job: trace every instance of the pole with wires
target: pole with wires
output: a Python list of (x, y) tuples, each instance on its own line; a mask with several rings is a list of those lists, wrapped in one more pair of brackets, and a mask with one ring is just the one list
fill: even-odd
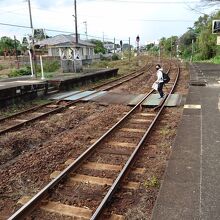
[(30, 20), (30, 26), (32, 30), (32, 43), (29, 49), (30, 49), (31, 56), (30, 59), (31, 64), (33, 71), (32, 69), (33, 73), (31, 74), (34, 74), (37, 79), (37, 74), (35, 70), (35, 66), (33, 62), (33, 58), (35, 61), (35, 57), (34, 42), (34, 31), (32, 19), (31, 6), (30, 0), (26, 0), (28, 1), (29, 14)]
[(77, 4), (76, 0), (74, 0), (75, 15), (74, 18), (75, 16), (75, 33), (76, 41), (76, 45), (78, 45), (78, 32), (77, 19)]
[(131, 47), (130, 36), (129, 38), (129, 64), (131, 60)]
[(86, 40), (88, 40), (88, 34), (87, 25), (87, 21), (84, 21), (83, 23), (85, 26), (85, 30)]

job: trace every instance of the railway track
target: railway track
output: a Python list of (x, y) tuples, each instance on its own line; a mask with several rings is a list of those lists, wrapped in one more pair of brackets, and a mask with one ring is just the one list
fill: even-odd
[[(115, 192), (120, 187), (128, 188), (135, 191), (139, 186), (139, 182), (126, 182), (125, 177), (130, 170), (135, 160), (137, 153), (147, 138), (151, 130), (162, 113), (166, 103), (174, 89), (179, 77), (180, 69), (179, 67), (175, 70), (176, 76), (172, 75), (171, 80), (172, 86), (166, 96), (161, 102), (158, 108), (154, 109), (144, 109), (140, 112), (140, 107), (142, 103), (149, 95), (153, 93), (153, 90), (146, 94), (142, 100), (101, 137), (97, 140), (82, 154), (77, 158), (73, 158), (66, 162), (67, 168), (62, 171), (55, 171), (50, 177), (54, 179), (32, 198), (26, 198), (20, 201), (25, 204), (9, 218), (9, 220), (16, 219), (24, 219), (26, 215), (39, 219), (49, 218), (50, 214), (58, 213), (58, 214), (71, 216), (75, 219), (90, 219), (94, 220), (100, 218), (105, 208)], [(113, 215), (111, 219), (123, 219), (122, 216)], [(87, 195), (83, 194), (83, 186), (88, 189)], [(142, 172), (140, 167), (136, 172)], [(40, 203), (45, 199), (44, 204)], [(40, 211), (40, 207), (45, 212)]]
[[(48, 103), (23, 111), (7, 117), (0, 119), (0, 135), (4, 134), (11, 131), (15, 130), (25, 125), (40, 119), (49, 115), (57, 113), (62, 111), (78, 102), (80, 102), (82, 98), (80, 98), (74, 101), (62, 101), (60, 100), (56, 101), (52, 101)], [(88, 90), (98, 90), (91, 95), (93, 95), (101, 91), (106, 91), (114, 88), (122, 84), (135, 78), (140, 76), (148, 71), (149, 71), (152, 66), (152, 64), (147, 64), (139, 70), (118, 78), (110, 81), (106, 83), (92, 87)], [(85, 91), (81, 91), (74, 94), (79, 94), (84, 92)], [(84, 98), (89, 97), (90, 95), (86, 96), (82, 97)], [(62, 98), (66, 98), (69, 96), (66, 96)]]

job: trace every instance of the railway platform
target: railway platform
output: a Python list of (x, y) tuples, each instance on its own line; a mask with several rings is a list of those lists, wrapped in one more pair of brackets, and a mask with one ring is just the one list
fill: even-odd
[(220, 65), (204, 64), (194, 64), (190, 66), (191, 81), (188, 96), (185, 104), (181, 123), (179, 126), (175, 142), (173, 145), (173, 149), (166, 171), (157, 201), (152, 214), (152, 220), (203, 220), (215, 220), (220, 219), (220, 171), (220, 83)]
[(32, 99), (36, 97), (42, 93), (43, 94), (46, 92), (48, 83), (44, 80), (40, 80), (34, 79), (31, 77), (15, 77), (17, 78), (12, 78), (8, 79), (0, 80), (0, 106), (2, 107), (7, 105), (8, 104), (13, 103), (21, 99), (28, 100)]
[(0, 107), (3, 107), (9, 104), (17, 102), (21, 100), (30, 100), (42, 95), (46, 95), (50, 94), (50, 88), (56, 91), (63, 91), (70, 90), (76, 87), (100, 80), (110, 78), (116, 76), (118, 72), (117, 68), (113, 69), (104, 69), (99, 71), (88, 73), (74, 74), (62, 75), (55, 77), (51, 79), (43, 80), (33, 78), (29, 76), (19, 77), (0, 80)]
[(49, 80), (49, 83), (55, 87), (60, 91), (64, 91), (73, 89), (73, 88), (88, 84), (88, 83), (92, 82), (96, 82), (96, 81), (105, 79), (117, 76), (119, 68), (114, 68), (112, 69), (103, 69), (98, 71), (85, 73), (71, 74), (65, 76), (63, 75), (59, 76)]

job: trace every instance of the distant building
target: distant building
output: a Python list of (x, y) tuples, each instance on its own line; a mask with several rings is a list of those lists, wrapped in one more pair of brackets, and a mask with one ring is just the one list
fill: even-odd
[(104, 48), (109, 52), (113, 53), (114, 51), (114, 43), (109, 43), (111, 42), (107, 43), (104, 43)]
[(81, 40), (79, 37), (78, 42), (78, 44), (76, 44), (76, 40), (74, 36), (70, 35), (57, 35), (57, 36), (45, 39), (36, 43), (35, 44), (36, 47), (43, 47), (47, 49), (48, 51), (48, 56), (60, 56), (62, 60), (63, 59), (71, 59), (88, 60), (93, 59), (95, 56), (94, 51), (95, 45), (87, 41)]

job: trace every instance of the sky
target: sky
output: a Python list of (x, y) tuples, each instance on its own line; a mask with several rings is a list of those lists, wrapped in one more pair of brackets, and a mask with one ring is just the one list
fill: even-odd
[[(111, 41), (115, 38), (117, 44), (121, 40), (127, 44), (130, 36), (131, 44), (135, 45), (136, 36), (140, 35), (140, 44), (143, 45), (147, 43), (157, 41), (163, 37), (180, 36), (186, 32), (188, 27), (193, 27), (194, 22), (201, 16), (213, 12), (216, 8), (207, 8), (205, 9), (197, 7), (200, 0), (123, 0), (77, 0), (77, 7), (78, 29), (82, 39), (86, 38), (85, 32), (87, 27), (87, 33), (89, 38), (95, 38), (100, 40)], [(74, 0), (30, 0), (32, 16), (33, 27), (45, 29), (46, 34), (50, 36), (61, 34), (75, 33), (74, 18)], [(30, 27), (30, 19), (27, 0), (0, 0), (0, 37), (5, 36), (15, 37), (19, 40), (31, 33), (31, 28), (20, 28), (8, 25), (14, 25)]]

